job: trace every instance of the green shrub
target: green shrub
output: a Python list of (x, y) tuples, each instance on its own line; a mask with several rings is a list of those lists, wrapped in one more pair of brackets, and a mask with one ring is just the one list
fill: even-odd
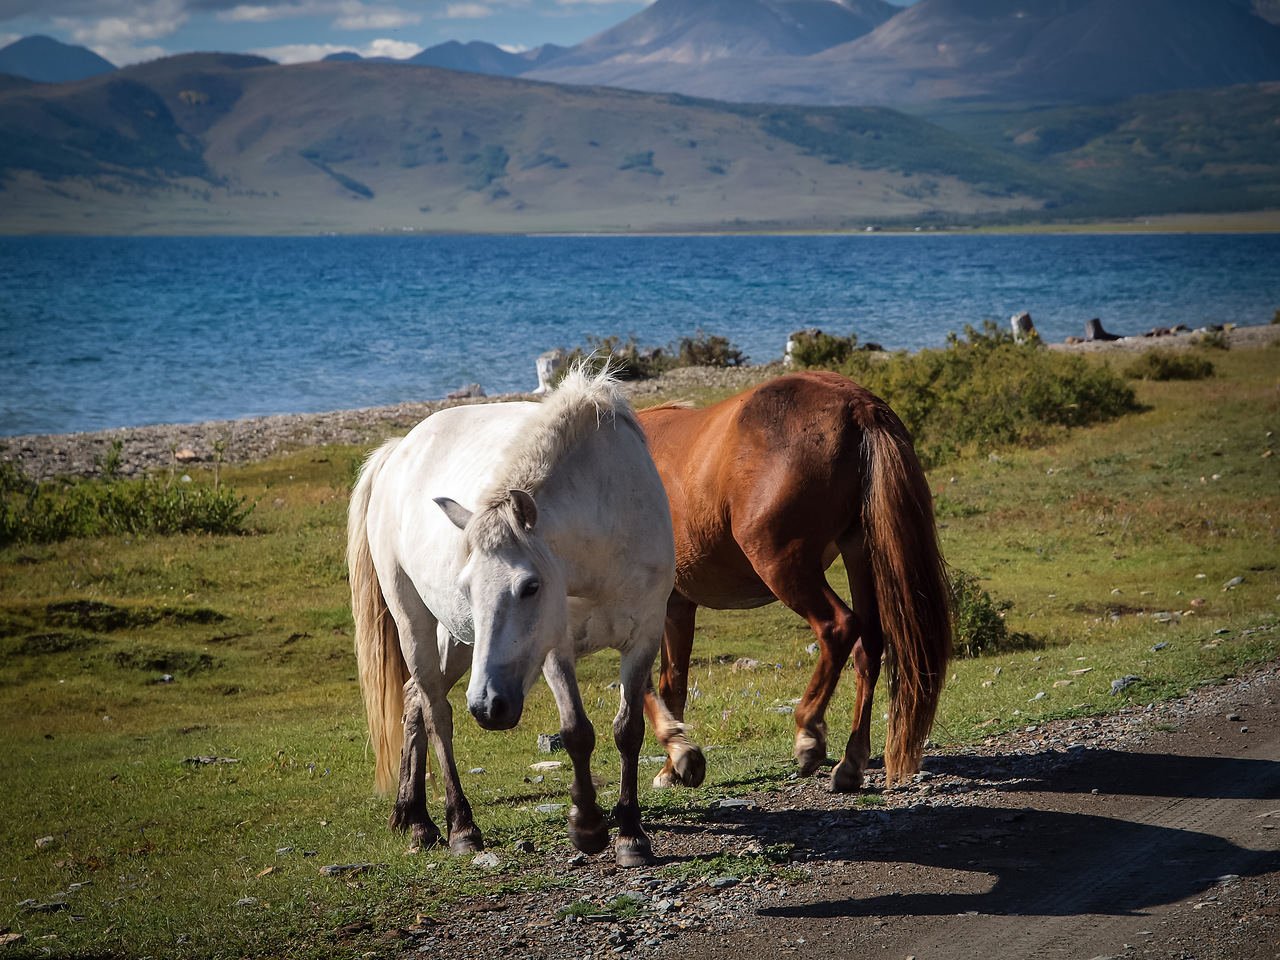
[(632, 333), (624, 343), (618, 335), (602, 337), (587, 335), (585, 347), (576, 347), (568, 353), (561, 371), (566, 371), (579, 362), (584, 362), (591, 371), (600, 371), (607, 362), (616, 376), (623, 380), (645, 379), (656, 376), (679, 363), (664, 351), (643, 347)]
[(1007, 600), (995, 601), (979, 584), (979, 578), (956, 568), (950, 576), (953, 599), (954, 630), (953, 635), (953, 655), (959, 658), (972, 658), (981, 655), (1039, 648), (1042, 644), (1030, 634), (1009, 631), (1003, 615), (1014, 606)]
[(1124, 368), (1124, 375), (1129, 378), (1161, 381), (1176, 380), (1192, 380), (1203, 379), (1213, 376), (1215, 369), (1212, 362), (1202, 357), (1150, 350)]
[(845, 363), (853, 353), (857, 346), (857, 335), (853, 334), (846, 338), (819, 332), (816, 336), (805, 333), (797, 334), (792, 340), (791, 358), (793, 363), (803, 369), (816, 368), (830, 368)]
[(632, 333), (625, 342), (617, 335), (602, 337), (587, 335), (585, 347), (577, 347), (569, 352), (561, 370), (568, 370), (575, 362), (586, 361), (590, 370), (599, 371), (608, 360), (616, 376), (623, 380), (644, 379), (654, 377), (674, 368), (685, 366), (710, 366), (725, 367), (742, 365), (750, 359), (726, 338), (698, 330), (694, 336), (682, 338), (677, 344), (670, 344), (665, 348), (643, 347)]
[(914, 438), (916, 451), (926, 466), (942, 465), (967, 449), (1044, 443), (1062, 429), (1104, 421), (1138, 409), (1132, 388), (1106, 366), (1095, 366), (1080, 356), (1044, 350), (1030, 344), (1020, 344), (989, 320), (981, 333), (968, 325), (964, 341), (950, 333), (947, 348), (873, 359), (866, 352), (854, 351), (844, 363), (831, 366), (883, 398), (904, 422)]
[(1276, 309), (1270, 322), (1273, 325), (1280, 325), (1280, 309)]
[(693, 338), (687, 337), (680, 340), (677, 354), (679, 359), (678, 366), (705, 366), (722, 367), (739, 366), (745, 364), (749, 359), (734, 345), (727, 338), (707, 333), (699, 328)]
[(233, 489), (180, 484), (168, 486), (150, 478), (134, 481), (115, 481), (119, 450), (113, 444), (114, 464), (111, 451), (101, 463), (106, 479), (55, 484), (32, 481), (12, 462), (0, 462), (0, 547), (15, 543), (50, 543), (77, 537), (203, 532), (222, 534), (240, 533), (253, 505), (245, 506), (245, 498), (236, 496)]
[(1225, 330), (1212, 330), (1206, 329), (1205, 332), (1199, 334), (1194, 341), (1197, 346), (1208, 349), (1229, 350), (1230, 346)]

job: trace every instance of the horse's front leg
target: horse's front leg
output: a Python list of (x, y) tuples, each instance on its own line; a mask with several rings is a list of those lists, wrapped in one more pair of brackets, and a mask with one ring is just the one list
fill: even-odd
[(619, 800), (614, 812), (619, 826), (616, 848), (616, 860), (619, 867), (647, 866), (655, 862), (649, 840), (642, 827), (638, 799), (638, 777), (639, 755), (644, 737), (644, 708), (647, 697), (653, 697), (651, 678), (653, 648), (647, 647), (641, 650), (631, 650), (623, 654), (621, 665), (621, 703), (613, 724), (614, 739), (621, 758), (621, 771)]
[(654, 693), (650, 681), (646, 683), (645, 712), (656, 737), (667, 753), (667, 761), (652, 783), (655, 788), (672, 787), (678, 782), (690, 787), (700, 786), (705, 777), (706, 762), (702, 749), (688, 738), (683, 720), (686, 711), (688, 673), (694, 630), (696, 604), (674, 591), (668, 601), (661, 651), (660, 698)]
[(595, 744), (595, 732), (583, 706), (576, 678), (576, 669), (571, 655), (557, 650), (548, 655), (544, 665), (544, 676), (554, 696), (561, 718), (561, 739), (573, 765), (573, 778), (570, 788), (572, 803), (568, 819), (569, 838), (576, 848), (587, 854), (599, 854), (608, 845), (608, 826), (596, 798), (596, 790), (590, 775), (590, 760)]
[(453, 727), (452, 710), (447, 694), (471, 665), (472, 648), (453, 639), (441, 624), (438, 630), (439, 672), (439, 696), (428, 700), (430, 728), (445, 781), (446, 813), (449, 831), (449, 850), (457, 856), (483, 850), (483, 835), (474, 823), (472, 810), (463, 792), (453, 753)]

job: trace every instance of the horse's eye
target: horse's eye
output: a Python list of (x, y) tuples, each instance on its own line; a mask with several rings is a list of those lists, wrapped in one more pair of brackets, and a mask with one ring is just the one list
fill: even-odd
[(540, 585), (539, 580), (533, 579), (524, 583), (521, 588), (519, 595), (521, 599), (526, 599), (533, 596), (538, 592)]

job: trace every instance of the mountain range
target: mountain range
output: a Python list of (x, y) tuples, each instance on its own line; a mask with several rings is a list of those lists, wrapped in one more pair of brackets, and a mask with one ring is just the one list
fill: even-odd
[[(904, 9), (880, 0), (657, 0), (641, 12), (573, 47), (545, 46), (513, 53), (483, 42), (437, 44), (406, 60), (376, 60), (559, 83), (678, 93), (727, 101), (829, 105), (899, 104), (961, 98), (1008, 102), (1083, 102), (1157, 92), (1280, 80), (1280, 0), (921, 0)], [(47, 82), (81, 79), (115, 69), (93, 52), (44, 37), (27, 37), (0, 50), (0, 72)], [(360, 55), (346, 51), (326, 59), (359, 62)]]
[(1033, 217), (1084, 217), (1280, 207), (1280, 130), (1274, 121), (1280, 82), (1148, 95), (1106, 104), (1030, 108), (998, 103), (934, 102), (911, 115), (888, 108), (744, 104), (595, 87), (573, 87), (398, 63), (325, 62), (284, 66), (245, 55), (194, 54), (168, 58), (73, 82), (45, 85), (11, 77), (0, 89), (0, 232), (310, 233), (332, 231), (531, 232), (860, 228), (886, 222), (940, 225)]
[(904, 9), (879, 0), (657, 0), (642, 12), (578, 45), (512, 54), (486, 43), (448, 44), (431, 48), (408, 61), (484, 73), (582, 85), (603, 85), (745, 102), (824, 104), (899, 104), (960, 97), (1002, 101), (1080, 102), (1166, 91), (1280, 80), (1280, 0), (922, 0)]

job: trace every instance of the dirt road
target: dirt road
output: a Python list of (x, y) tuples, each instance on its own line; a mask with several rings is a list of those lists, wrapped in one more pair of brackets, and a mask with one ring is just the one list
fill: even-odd
[[(751, 790), (752, 783), (723, 784), (726, 794), (676, 816), (651, 812), (647, 821), (661, 865), (648, 872), (615, 870), (609, 857), (576, 857), (565, 847), (524, 855), (498, 852), (512, 870), (540, 869), (559, 885), (540, 892), (465, 899), (429, 923), (397, 930), (399, 956), (588, 958), (633, 957), (753, 959), (771, 957), (973, 960), (1133, 958), (1139, 960), (1267, 960), (1280, 957), (1280, 666), (1278, 662), (1230, 684), (1200, 687), (1183, 699), (1156, 706), (1136, 703), (1107, 718), (1055, 721), (990, 738), (980, 745), (931, 755), (913, 783), (883, 792), (883, 773), (874, 770), (861, 797), (832, 795), (823, 779), (789, 781), (781, 790)], [(780, 870), (734, 878), (732, 865), (790, 846), (792, 862)], [(720, 876), (680, 877), (691, 857), (731, 856)], [(556, 917), (574, 904), (580, 916)]]

